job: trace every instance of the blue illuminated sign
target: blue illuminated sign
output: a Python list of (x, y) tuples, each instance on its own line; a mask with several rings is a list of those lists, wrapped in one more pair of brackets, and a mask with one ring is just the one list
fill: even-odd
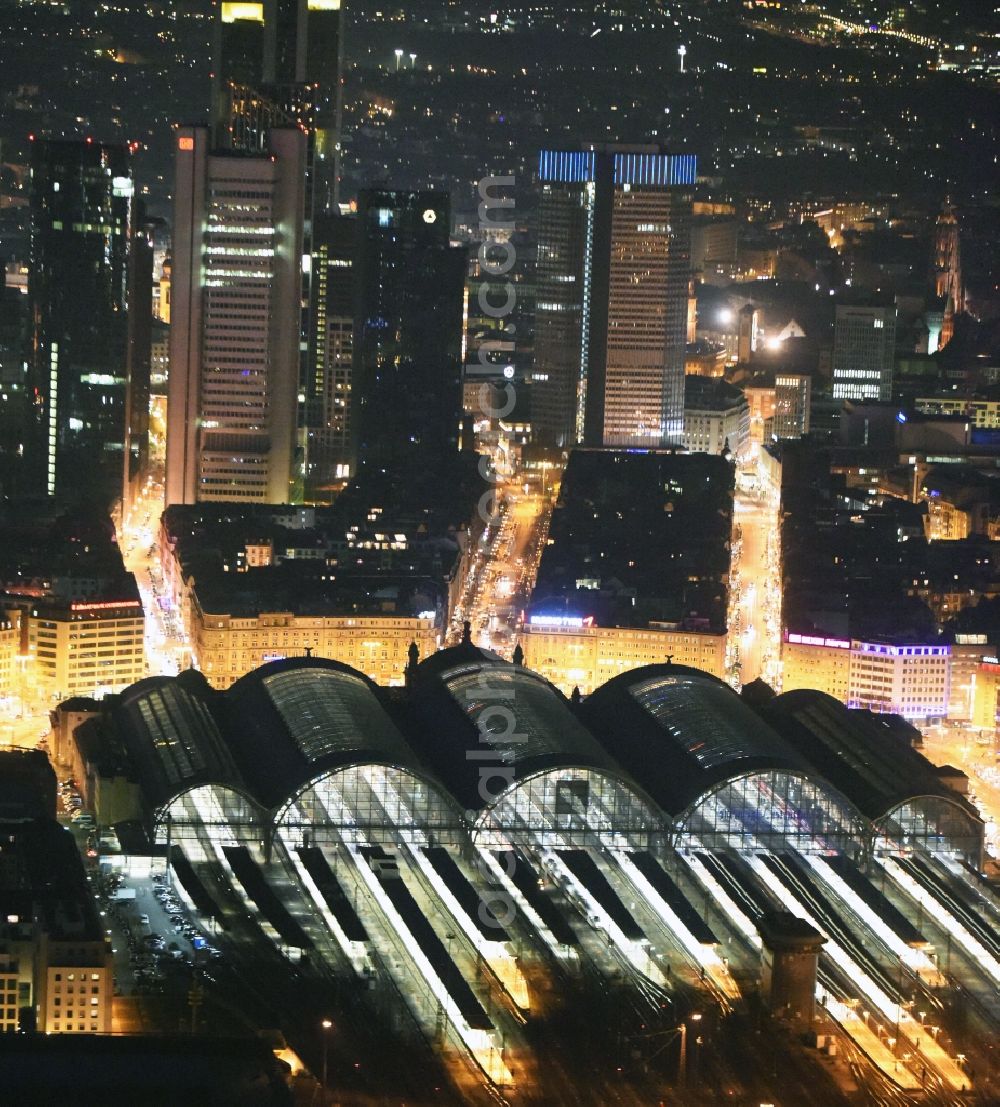
[(668, 186), (694, 185), (697, 174), (697, 159), (695, 155), (639, 154), (620, 153), (615, 155), (614, 170), (614, 180), (616, 184)]
[[(694, 185), (697, 175), (697, 156), (692, 154), (632, 153), (621, 152), (613, 154), (614, 184), (644, 185), (664, 187)], [(544, 182), (573, 183), (586, 183), (595, 181), (596, 165), (596, 151), (576, 151), (542, 150), (539, 161), (539, 179)]]
[(540, 155), (539, 170), (540, 181), (550, 181), (564, 183), (585, 183), (595, 180), (595, 153), (591, 151), (571, 151), (543, 150)]

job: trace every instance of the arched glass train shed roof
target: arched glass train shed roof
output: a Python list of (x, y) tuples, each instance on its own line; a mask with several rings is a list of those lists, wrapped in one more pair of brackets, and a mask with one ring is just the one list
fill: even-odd
[(966, 833), (982, 839), (982, 823), (973, 805), (942, 782), (931, 765), (907, 740), (861, 712), (853, 711), (823, 692), (803, 689), (783, 693), (761, 709), (763, 717), (780, 732), (787, 742), (804, 756), (875, 824), (889, 817), (896, 811), (918, 801), (949, 807), (965, 826)]
[(359, 764), (385, 764), (420, 775), (419, 765), (403, 737), (382, 704), (377, 686), (362, 674), (336, 661), (320, 658), (290, 658), (270, 663), (245, 675), (225, 693), (228, 732), (232, 737), (233, 753), (256, 798), (267, 808), (277, 807), (311, 781), (327, 773)]
[(114, 726), (123, 741), (139, 779), (140, 788), (150, 808), (154, 811), (165, 806), (178, 795), (204, 785), (216, 785), (243, 791), (244, 783), (211, 708), (214, 693), (199, 673), (189, 671), (177, 677), (152, 677), (134, 684), (122, 694), (114, 709)]
[(626, 672), (597, 689), (582, 705), (581, 717), (628, 772), (643, 782), (655, 801), (673, 818), (677, 818), (716, 787), (736, 777), (755, 772), (779, 771), (808, 776), (813, 772), (807, 762), (749, 708), (731, 688), (709, 674), (684, 666), (661, 663)]
[[(492, 765), (505, 769), (512, 785), (548, 771), (571, 768), (597, 771), (622, 780), (625, 775), (596, 739), (577, 719), (564, 696), (539, 674), (506, 661), (492, 653), (467, 644), (438, 652), (418, 667), (411, 683), (417, 719), (413, 741), (444, 783), (467, 810), (480, 811), (491, 801), (481, 788), (483, 767)], [(627, 778), (621, 781), (641, 795), (640, 789)]]

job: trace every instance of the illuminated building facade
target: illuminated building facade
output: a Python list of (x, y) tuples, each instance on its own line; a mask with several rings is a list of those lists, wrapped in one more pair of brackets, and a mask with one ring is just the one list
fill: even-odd
[(802, 688), (816, 689), (843, 703), (847, 703), (850, 686), (850, 642), (846, 640), (790, 633), (785, 634), (782, 653), (782, 688), (786, 691)]
[(775, 376), (775, 405), (773, 421), (773, 434), (776, 439), (799, 438), (809, 433), (810, 425), (811, 379), (808, 375), (778, 372)]
[(954, 316), (965, 311), (965, 294), (962, 276), (960, 230), (955, 206), (946, 200), (936, 221), (932, 262), (932, 280), (936, 297), (944, 303), (942, 325), (937, 345), (927, 351), (932, 353), (949, 342), (954, 332)]
[(784, 691), (802, 688), (817, 689), (852, 708), (859, 708), (878, 713), (898, 714), (909, 720), (921, 721), (948, 717), (951, 675), (951, 646), (943, 645), (873, 643), (786, 632), (782, 651)]
[(896, 306), (871, 306), (838, 304), (836, 308), (832, 367), (834, 399), (891, 401), (892, 385), (895, 354)]
[(28, 650), (35, 657), (35, 675), (45, 691), (60, 698), (75, 696), (95, 696), (118, 691), (145, 675), (143, 610), (139, 599), (101, 599), (64, 602), (51, 597), (35, 600), (26, 611)]
[(750, 410), (748, 402), (739, 389), (720, 379), (689, 375), (685, 382), (683, 445), (691, 452), (717, 454), (726, 452), (740, 462), (748, 455), (750, 447)]
[(110, 1034), (114, 988), (113, 956), (73, 837), (52, 818), (0, 823), (4, 847), (0, 863), (0, 897), (5, 906), (0, 925), (0, 984), (6, 993), (0, 1001), (0, 1030), (34, 1030), (46, 1034)]
[(213, 135), (216, 146), (252, 153), (266, 153), (269, 129), (285, 126), (301, 127), (308, 135), (308, 212), (335, 211), (340, 149), (339, 135), (341, 106), (342, 34), (341, 0), (265, 0), (261, 3), (225, 0), (218, 5), (213, 76)]
[(699, 669), (721, 679), (725, 677), (726, 634), (685, 630), (677, 627), (652, 623), (647, 627), (600, 627), (590, 619), (562, 616), (533, 615), (529, 618), (520, 638), (525, 665), (539, 673), (567, 696), (577, 687), (582, 695), (588, 695), (605, 682), (630, 670), (672, 659), (675, 663)]
[(28, 294), (31, 334), (30, 386), (35, 390), (35, 424), (26, 450), (35, 489), (41, 493), (92, 492), (111, 502), (121, 491), (126, 429), (127, 352), (130, 309), (151, 313), (151, 302), (130, 304), (131, 255), (135, 222), (134, 187), (129, 148), (87, 141), (35, 140), (32, 144), (31, 181), (31, 228)]
[(996, 733), (1000, 716), (998, 697), (1000, 690), (1000, 658), (993, 655), (984, 657), (978, 666), (975, 676), (972, 719), (972, 725), (979, 730), (992, 734)]
[(305, 135), (293, 128), (270, 131), (270, 154), (263, 156), (211, 152), (207, 128), (180, 128), (177, 134), (171, 337), (165, 503), (194, 503), (206, 500), (276, 503), (289, 502), (294, 459), (299, 353)]
[(535, 423), (542, 442), (567, 447), (582, 441), (593, 446), (654, 447), (680, 443), (684, 426), (684, 381), (690, 263), (691, 188), (697, 172), (693, 155), (671, 155), (655, 147), (594, 147), (578, 151), (543, 150), (540, 156), (535, 366), (532, 391)]
[(0, 702), (17, 694), (18, 690), (16, 679), (17, 675), (15, 666), (19, 643), (20, 633), (18, 625), (5, 613), (0, 613)]
[(248, 672), (268, 662), (283, 658), (306, 656), (307, 651), (354, 667), (381, 685), (401, 685), (404, 680), (410, 645), (415, 642), (422, 656), (435, 651), (440, 643), (440, 629), (433, 614), (423, 617), (380, 616), (366, 617), (331, 616), (268, 612), (247, 616), (202, 612), (195, 594), (192, 599), (190, 632), (193, 656), (212, 686), (225, 690)]
[(920, 397), (915, 400), (915, 408), (918, 413), (929, 415), (954, 415), (966, 417), (975, 428), (983, 428), (996, 429), (1000, 428), (1000, 400), (977, 398)]

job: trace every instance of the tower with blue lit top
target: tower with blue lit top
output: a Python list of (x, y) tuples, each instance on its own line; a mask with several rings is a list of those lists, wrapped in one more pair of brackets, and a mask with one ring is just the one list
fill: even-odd
[(680, 443), (683, 435), (686, 320), (690, 263), (691, 191), (697, 172), (695, 155), (669, 153), (658, 147), (601, 146), (578, 150), (544, 150), (540, 153), (535, 367), (532, 392), (534, 420), (542, 443), (563, 447), (578, 445), (655, 449)]

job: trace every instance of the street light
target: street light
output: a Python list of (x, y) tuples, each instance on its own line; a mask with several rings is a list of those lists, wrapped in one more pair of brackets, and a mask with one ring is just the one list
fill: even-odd
[(415, 62), (417, 55), (416, 53), (410, 53), (409, 56), (411, 64), (411, 69), (415, 68)]
[(401, 48), (396, 48), (394, 52), (396, 61), (396, 72), (398, 72), (400, 68), (401, 61), (404, 55), (404, 50)]
[(324, 1103), (326, 1100), (326, 1092), (328, 1080), (328, 1048), (330, 1032), (333, 1028), (333, 1022), (329, 1019), (322, 1019), (321, 1026), (323, 1032), (322, 1039), (323, 1048), (322, 1057), (322, 1083), (324, 1091)]
[[(678, 1075), (678, 1085), (683, 1087), (686, 1083), (687, 1051), (687, 1019), (680, 1024), (678, 1028), (680, 1035), (680, 1053)], [(700, 1013), (694, 1013), (689, 1016), (691, 1021), (696, 1022), (700, 1021), (702, 1017)]]

